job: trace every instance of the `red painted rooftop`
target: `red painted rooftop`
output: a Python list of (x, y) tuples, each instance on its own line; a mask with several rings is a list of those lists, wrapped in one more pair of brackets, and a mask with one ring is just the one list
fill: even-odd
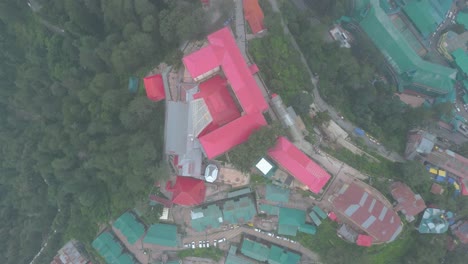
[(421, 196), (415, 195), (413, 191), (406, 185), (401, 182), (394, 182), (391, 186), (391, 192), (392, 196), (398, 203), (394, 210), (401, 211), (406, 215), (409, 216), (415, 216), (424, 210), (426, 207), (425, 203)]
[(402, 229), (402, 224), (399, 216), (393, 209), (386, 206), (384, 204), (379, 198), (373, 195), (372, 191), (356, 183), (352, 183), (348, 185), (344, 185), (342, 189), (338, 192), (338, 196), (333, 199), (332, 203), (336, 210), (343, 216), (350, 220), (371, 236), (377, 241), (382, 242), (391, 242), (398, 236)]
[(360, 246), (369, 247), (372, 245), (373, 237), (366, 235), (359, 234), (357, 239), (356, 244)]
[(194, 95), (194, 99), (203, 98), (206, 104), (213, 119), (213, 123), (218, 127), (220, 127), (240, 117), (241, 115), (232, 97), (231, 96), (227, 87), (227, 80), (218, 75), (200, 84), (199, 87), (200, 91)]
[[(227, 83), (232, 91), (242, 110), (240, 114), (234, 114), (234, 107), (230, 100), (226, 99), (228, 95), (222, 90), (225, 85), (219, 80), (220, 76), (216, 76), (214, 81), (210, 79), (204, 82), (214, 90), (220, 92), (213, 98), (209, 97), (207, 92), (203, 92), (203, 82), (200, 87), (201, 91), (199, 96), (204, 98), (209, 110), (213, 117), (214, 121), (209, 127), (212, 131), (202, 134), (199, 139), (206, 156), (210, 159), (220, 155), (236, 146), (248, 140), (249, 136), (257, 129), (268, 124), (262, 114), (268, 109), (268, 105), (262, 94), (262, 93), (253, 76), (251, 70), (244, 59), (236, 43), (233, 35), (228, 26), (211, 34), (207, 37), (209, 44), (199, 50), (188, 55), (183, 58), (183, 62), (192, 79), (197, 79), (205, 74), (209, 75), (215, 72), (220, 68), (226, 78)], [(226, 102), (223, 109), (222, 100)], [(215, 121), (219, 123), (220, 127), (217, 127)], [(239, 118), (234, 119), (234, 115)]]
[(206, 192), (206, 187), (203, 180), (196, 179), (188, 177), (177, 176), (175, 184), (172, 186), (170, 181), (167, 182), (166, 189), (168, 191), (173, 192), (172, 202), (175, 204), (190, 206), (201, 204), (204, 201)]
[(146, 91), (147, 97), (151, 100), (155, 101), (159, 101), (165, 98), (165, 93), (163, 80), (161, 74), (155, 74), (157, 75), (148, 76), (144, 78), (144, 83)]
[(245, 19), (246, 19), (250, 27), (253, 34), (259, 33), (265, 29), (263, 21), (264, 19), (264, 15), (262, 10), (258, 2), (258, 0), (243, 0), (243, 6)]
[(319, 193), (331, 177), (331, 175), (327, 172), (284, 137), (279, 137), (275, 146), (268, 151), (269, 156), (279, 164), (283, 168), (294, 177), (309, 188), (313, 193)]

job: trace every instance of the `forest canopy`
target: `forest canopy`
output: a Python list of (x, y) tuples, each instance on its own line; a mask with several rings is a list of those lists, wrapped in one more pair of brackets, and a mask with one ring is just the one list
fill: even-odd
[(145, 97), (141, 84), (137, 93), (130, 93), (127, 89), (128, 77), (133, 76), (142, 77), (167, 57), (175, 54), (182, 41), (203, 36), (211, 29), (206, 27), (204, 12), (199, 1), (115, 0), (12, 0), (0, 2), (0, 145), (0, 217), (1, 221), (0, 262), (6, 264), (29, 263), (49, 234), (56, 230), (46, 250), (35, 263), (48, 263), (62, 243), (72, 237), (88, 243), (96, 236), (99, 226), (133, 206), (136, 200), (146, 196), (153, 180), (168, 176), (156, 173), (162, 158), (164, 103), (153, 103)]

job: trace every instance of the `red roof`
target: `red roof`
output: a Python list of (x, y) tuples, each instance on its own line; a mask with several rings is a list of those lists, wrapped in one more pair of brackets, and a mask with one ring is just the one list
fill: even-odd
[(357, 239), (356, 244), (360, 246), (369, 247), (372, 245), (373, 238), (370, 236), (359, 234)]
[(463, 196), (467, 196), (468, 194), (468, 190), (466, 186), (462, 180), (461, 182), (461, 193)]
[(148, 76), (144, 78), (144, 83), (147, 95), (147, 97), (151, 100), (155, 101), (159, 101), (165, 98), (165, 93), (163, 80), (161, 74), (155, 74), (157, 75)]
[(333, 199), (332, 203), (338, 213), (350, 220), (371, 236), (376, 240), (382, 242), (391, 242), (398, 236), (402, 229), (401, 220), (395, 211), (393, 211), (391, 207), (385, 205), (379, 198), (381, 194), (374, 194), (375, 190), (371, 190), (354, 182), (343, 186), (338, 193), (338, 196)]
[(444, 190), (442, 186), (436, 183), (433, 183), (431, 187), (431, 193), (438, 195), (442, 194)]
[(333, 221), (337, 221), (337, 217), (335, 213), (333, 212), (329, 212), (328, 217)]
[(392, 196), (398, 203), (394, 210), (401, 211), (406, 215), (409, 216), (415, 216), (424, 210), (426, 206), (424, 201), (420, 195), (415, 195), (411, 189), (407, 185), (400, 182), (394, 182), (391, 186), (391, 192)]
[(254, 113), (256, 114), (245, 115), (207, 134), (200, 136), (199, 140), (205, 152), (205, 155), (210, 159), (220, 155), (238, 145), (246, 141), (254, 131), (268, 124), (261, 113)]
[(213, 119), (213, 123), (218, 126), (222, 126), (240, 117), (240, 113), (234, 101), (229, 92), (226, 79), (222, 78), (222, 77), (218, 75), (200, 84), (199, 89), (201, 91), (194, 95), (194, 99), (203, 98), (206, 104)]
[(275, 146), (268, 151), (269, 156), (276, 161), (279, 165), (288, 171), (291, 175), (304, 184), (314, 193), (319, 193), (331, 177), (326, 171), (302, 152), (284, 137), (279, 137)]
[[(212, 94), (203, 91), (203, 82), (200, 88), (201, 91), (199, 96), (204, 98), (209, 110), (212, 115), (214, 120), (207, 130), (209, 133), (202, 133), (199, 137), (200, 142), (208, 158), (213, 158), (231, 149), (237, 145), (245, 142), (254, 131), (262, 126), (268, 125), (262, 114), (268, 109), (268, 105), (264, 97), (260, 88), (254, 78), (250, 69), (236, 44), (234, 37), (228, 26), (222, 29), (213, 33), (208, 36), (208, 45), (197, 51), (184, 57), (183, 62), (187, 70), (193, 79), (197, 79), (205, 74), (209, 76), (214, 73), (220, 66), (226, 78), (228, 83), (242, 109), (242, 114), (240, 114), (235, 106), (234, 100), (227, 100), (227, 94), (222, 87), (219, 76), (215, 76), (216, 80), (209, 80), (204, 84), (213, 88), (204, 88), (207, 90), (217, 90)], [(218, 122), (220, 127), (214, 126)], [(224, 109), (222, 109), (222, 103), (224, 103)]]
[(249, 24), (250, 27), (253, 34), (256, 34), (261, 31), (265, 29), (264, 26), (263, 22), (264, 16), (263, 12), (258, 2), (258, 0), (243, 0), (243, 4), (244, 14), (245, 18)]
[(176, 204), (190, 206), (201, 204), (205, 200), (206, 187), (204, 181), (188, 177), (177, 176), (175, 184), (171, 188), (171, 181), (167, 182), (166, 189), (168, 191), (173, 192), (172, 202)]

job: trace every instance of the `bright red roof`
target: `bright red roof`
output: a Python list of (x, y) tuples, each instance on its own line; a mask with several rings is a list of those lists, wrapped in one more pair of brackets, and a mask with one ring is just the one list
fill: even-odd
[(329, 212), (328, 217), (333, 221), (337, 221), (337, 217), (335, 213), (333, 212)]
[(169, 181), (166, 186), (167, 191), (173, 192), (172, 202), (176, 204), (190, 206), (201, 204), (205, 200), (206, 187), (204, 181), (188, 177), (177, 176), (175, 184), (171, 187), (171, 182)]
[[(216, 69), (220, 66), (227, 80), (227, 81), (242, 109), (242, 115), (234, 110), (235, 105), (234, 100), (228, 100), (225, 92), (218, 88), (215, 93), (203, 92), (203, 82), (200, 87), (201, 91), (199, 96), (204, 98), (209, 110), (213, 117), (214, 121), (199, 137), (200, 142), (208, 158), (213, 158), (231, 149), (237, 145), (245, 142), (254, 131), (262, 126), (268, 125), (262, 114), (268, 109), (268, 105), (264, 97), (260, 88), (252, 75), (251, 70), (244, 59), (236, 43), (233, 35), (228, 26), (211, 34), (207, 37), (209, 44), (201, 49), (184, 57), (183, 62), (187, 70), (193, 79), (195, 79)], [(211, 86), (220, 85), (219, 76), (215, 76), (216, 80), (208, 80), (205, 85)], [(217, 121), (221, 127), (217, 128), (216, 123)], [(224, 100), (224, 109), (221, 107)]]
[(230, 85), (243, 109), (247, 114), (258, 111), (263, 112), (268, 109), (268, 105), (263, 96), (262, 93), (255, 80), (235, 41), (234, 37), (229, 27), (225, 27), (207, 36), (209, 45), (184, 57), (183, 62), (188, 72), (194, 79), (220, 66), (222, 69)]
[(258, 0), (243, 0), (243, 4), (244, 14), (245, 18), (249, 24), (250, 27), (253, 34), (255, 34), (265, 29), (264, 26), (263, 22), (264, 16), (263, 12), (258, 2)]
[(226, 79), (222, 78), (222, 77), (218, 75), (200, 84), (199, 88), (200, 92), (194, 95), (194, 99), (203, 98), (206, 104), (213, 119), (213, 123), (218, 126), (222, 126), (240, 117), (240, 113), (234, 101), (229, 92)]
[(161, 74), (155, 74), (157, 75), (148, 76), (144, 78), (144, 83), (147, 95), (147, 97), (151, 100), (155, 101), (159, 101), (165, 98), (165, 93), (163, 80)]
[(360, 246), (369, 247), (372, 245), (373, 238), (370, 236), (359, 234), (357, 239), (356, 244)]
[(402, 229), (401, 219), (395, 211), (389, 206), (384, 205), (377, 194), (374, 194), (375, 190), (371, 190), (354, 182), (350, 184), (343, 186), (337, 197), (333, 199), (332, 203), (338, 213), (350, 220), (375, 239), (381, 242), (391, 242), (398, 236)]
[(310, 190), (315, 193), (319, 193), (331, 177), (326, 171), (302, 152), (284, 137), (279, 137), (275, 146), (268, 151), (269, 156), (276, 161), (282, 167), (288, 171), (291, 175), (304, 184), (307, 185)]
[(468, 196), (468, 189), (464, 183), (465, 182), (461, 181), (461, 194), (464, 196)]
[(251, 134), (256, 130), (268, 124), (261, 113), (253, 113), (255, 114), (245, 115), (203, 136), (199, 137), (199, 140), (202, 145), (206, 155), (210, 159), (220, 155), (229, 150), (235, 146), (247, 141)]

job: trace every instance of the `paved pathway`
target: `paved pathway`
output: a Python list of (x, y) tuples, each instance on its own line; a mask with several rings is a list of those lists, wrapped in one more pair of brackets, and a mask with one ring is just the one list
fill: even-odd
[[(351, 123), (345, 120), (341, 119), (336, 110), (325, 102), (321, 97), (318, 91), (318, 80), (314, 76), (308, 65), (308, 64), (301, 50), (295, 40), (294, 36), (290, 32), (283, 19), (281, 17), (281, 23), (283, 27), (285, 33), (290, 36), (291, 42), (293, 47), (299, 52), (301, 60), (309, 74), (312, 83), (314, 87), (313, 92), (314, 98), (314, 102), (318, 108), (322, 111), (327, 111), (332, 119), (341, 127), (346, 131), (351, 134), (353, 134), (356, 127)], [(366, 136), (364, 139), (366, 144), (377, 152), (378, 154), (387, 159), (394, 162), (402, 162), (405, 160), (397, 153), (386, 150), (382, 145), (379, 146), (370, 141)], [(277, 0), (269, 0), (270, 3), (274, 12), (280, 12), (278, 5)]]
[(242, 234), (243, 233), (258, 237), (268, 241), (282, 246), (288, 248), (298, 251), (305, 256), (311, 260), (315, 263), (319, 263), (319, 256), (315, 253), (304, 247), (298, 243), (294, 243), (273, 237), (271, 237), (263, 233), (257, 232), (252, 229), (244, 227), (237, 227), (237, 228), (208, 235), (204, 236), (200, 236), (186, 237), (182, 240), (184, 244), (190, 243), (193, 241), (198, 245), (198, 241), (202, 240), (206, 240), (210, 241), (210, 245), (213, 246), (213, 241), (225, 238), (229, 240)]

